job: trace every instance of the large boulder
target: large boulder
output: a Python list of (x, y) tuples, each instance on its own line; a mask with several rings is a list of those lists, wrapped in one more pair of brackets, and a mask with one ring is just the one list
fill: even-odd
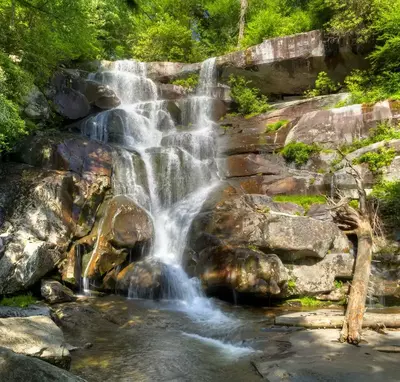
[(81, 93), (73, 89), (69, 88), (64, 88), (56, 94), (53, 100), (56, 111), (62, 116), (68, 119), (73, 120), (79, 119), (85, 117), (89, 114), (91, 109), (90, 104), (86, 97)]
[(0, 170), (0, 206), (5, 210), (6, 223), (0, 231), (5, 243), (4, 253), (0, 260), (0, 293), (10, 294), (30, 287), (55, 268), (64, 257), (72, 237), (81, 237), (87, 235), (93, 227), (97, 210), (111, 184), (111, 153), (107, 146), (102, 146), (97, 143), (91, 143), (80, 138), (45, 138), (36, 137), (21, 145), (16, 159), (30, 164), (4, 163)]
[(12, 351), (2, 347), (0, 347), (0, 380), (10, 382), (23, 382), (27, 381), (34, 382), (85, 382), (83, 379), (55, 366), (36, 358), (15, 353)]
[(29, 317), (8, 318), (0, 319), (0, 347), (7, 348), (17, 353), (34, 357), (68, 370), (70, 366), (71, 360), (70, 354), (65, 345), (64, 337), (61, 330), (49, 317), (43, 316), (33, 316)]
[(76, 298), (71, 290), (59, 282), (55, 280), (47, 280), (41, 279), (41, 295), (48, 303), (52, 304), (64, 302), (68, 302), (75, 301)]
[(141, 208), (130, 198), (126, 196), (120, 195), (111, 199), (103, 208), (102, 216), (98, 216), (102, 223), (98, 223), (97, 240), (88, 268), (87, 277), (91, 278), (97, 275), (103, 275), (125, 261), (128, 251), (138, 245), (149, 243), (153, 236), (153, 223), (148, 213)]
[(278, 256), (274, 254), (266, 254), (260, 251), (243, 247), (234, 247), (227, 246), (223, 247), (212, 247), (204, 249), (199, 255), (198, 261), (195, 272), (197, 276), (201, 278), (203, 284), (208, 291), (217, 292), (219, 288), (228, 288), (240, 293), (249, 293), (260, 296), (276, 295), (280, 294), (288, 278), (286, 270)]
[(235, 195), (226, 197), (226, 189), (219, 189), (210, 197), (210, 201), (204, 205), (203, 210), (195, 219), (192, 225), (190, 245), (198, 254), (210, 244), (241, 246), (253, 245), (267, 253), (276, 253), (282, 260), (289, 261), (310, 257), (321, 259), (325, 257), (329, 251), (334, 252), (349, 251), (349, 242), (333, 222), (316, 220), (306, 217), (293, 215), (282, 212), (277, 204), (272, 202), (270, 198), (262, 195)]
[(321, 31), (316, 30), (308, 32), (265, 40), (260, 44), (241, 51), (234, 52), (217, 58), (217, 66), (222, 69), (221, 79), (226, 79), (232, 74), (244, 76), (249, 79), (266, 94), (301, 94), (306, 90), (313, 87), (319, 72), (324, 71), (335, 81), (342, 82), (346, 75), (353, 69), (367, 67), (367, 62), (363, 56), (354, 52), (349, 42), (328, 42)]
[(297, 295), (315, 295), (329, 292), (335, 289), (334, 283), (335, 279), (349, 279), (352, 277), (354, 262), (354, 256), (349, 253), (330, 253), (325, 256), (325, 258), (319, 261), (315, 261), (315, 259), (310, 259), (302, 260), (300, 264), (286, 265), (288, 270), (289, 278), (295, 283), (290, 294)]

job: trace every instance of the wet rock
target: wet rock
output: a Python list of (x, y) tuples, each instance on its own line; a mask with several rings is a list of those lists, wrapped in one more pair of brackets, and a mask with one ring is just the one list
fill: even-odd
[(89, 103), (95, 105), (101, 109), (108, 110), (118, 106), (122, 103), (113, 90), (106, 86), (94, 81), (86, 80), (84, 82), (83, 89), (81, 90), (88, 100)]
[(115, 267), (123, 263), (128, 253), (123, 249), (130, 249), (141, 243), (149, 242), (153, 236), (153, 226), (152, 221), (148, 214), (141, 208), (130, 198), (126, 196), (119, 195), (110, 200), (105, 207), (104, 215), (100, 224), (98, 234), (99, 238), (93, 254), (91, 263), (88, 272), (88, 277), (92, 277), (96, 274), (103, 275)]
[(199, 255), (199, 259), (195, 273), (200, 277), (204, 285), (207, 289), (214, 290), (221, 287), (232, 289), (241, 293), (251, 293), (259, 296), (276, 295), (280, 293), (288, 277), (286, 270), (278, 256), (247, 248), (227, 247), (218, 247), (208, 248), (202, 251)]
[(188, 93), (188, 92), (184, 87), (176, 85), (170, 84), (160, 84), (159, 87), (160, 95), (161, 99), (171, 100), (175, 100), (186, 97)]
[(233, 155), (219, 160), (218, 164), (223, 176), (227, 178), (236, 177), (240, 177), (256, 175), (278, 175), (283, 173), (287, 170), (284, 167), (284, 162), (283, 158), (261, 154), (250, 153), (248, 154)]
[(142, 261), (130, 264), (119, 273), (117, 277), (116, 289), (125, 293), (129, 292), (130, 296), (142, 298), (155, 299), (159, 298), (161, 293), (162, 275), (164, 266), (162, 263), (153, 261)]
[(10, 382), (21, 382), (25, 381), (36, 382), (85, 382), (82, 378), (76, 376), (66, 371), (41, 360), (33, 357), (17, 354), (12, 351), (2, 347), (0, 347), (0, 380)]
[(15, 318), (10, 318), (0, 319), (0, 347), (9, 349), (17, 353), (34, 357), (50, 363), (54, 365), (69, 370), (71, 359), (69, 352), (65, 346), (63, 333), (49, 317), (41, 316), (31, 316), (33, 317)]
[(41, 295), (48, 303), (53, 304), (57, 303), (75, 301), (76, 299), (73, 292), (68, 288), (57, 281), (53, 280), (47, 280), (41, 279)]
[(57, 112), (62, 116), (68, 119), (73, 120), (79, 119), (87, 116), (90, 112), (91, 108), (89, 102), (85, 96), (81, 93), (73, 89), (69, 88), (64, 88), (56, 94), (53, 101)]

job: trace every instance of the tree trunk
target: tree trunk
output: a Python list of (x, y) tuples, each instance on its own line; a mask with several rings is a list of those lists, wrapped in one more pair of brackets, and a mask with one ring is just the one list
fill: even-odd
[(372, 228), (367, 216), (361, 216), (358, 227), (356, 231), (358, 240), (358, 247), (354, 273), (349, 295), (348, 303), (340, 337), (341, 342), (348, 342), (357, 345), (361, 342), (361, 334), (369, 281), (371, 269), (372, 249)]
[(245, 26), (245, 19), (247, 11), (248, 5), (248, 0), (240, 0), (240, 5), (241, 7), (240, 11), (239, 28), (238, 43), (238, 47), (240, 47), (241, 42), (244, 36)]

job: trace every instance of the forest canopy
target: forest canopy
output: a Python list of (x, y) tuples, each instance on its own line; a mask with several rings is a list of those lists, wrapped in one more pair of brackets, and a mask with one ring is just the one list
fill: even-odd
[(400, 0), (146, 0), (0, 0), (0, 26), (2, 33), (0, 48), (0, 151), (12, 145), (19, 135), (28, 131), (27, 123), (21, 118), (20, 108), (28, 91), (35, 84), (40, 88), (45, 84), (54, 69), (62, 63), (99, 59), (115, 59), (134, 58), (145, 61), (175, 61), (194, 62), (260, 43), (265, 39), (318, 29), (323, 29), (332, 36), (338, 38), (350, 38), (356, 44), (368, 43), (375, 47), (370, 56), (372, 71), (348, 81), (356, 93), (365, 94), (366, 87), (380, 98), (400, 92)]

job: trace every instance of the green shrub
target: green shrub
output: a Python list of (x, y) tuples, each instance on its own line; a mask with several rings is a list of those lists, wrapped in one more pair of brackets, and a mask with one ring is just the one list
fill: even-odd
[(379, 74), (375, 74), (367, 71), (355, 70), (344, 81), (346, 89), (352, 94), (346, 101), (346, 105), (357, 104), (366, 104), (375, 103), (382, 100), (389, 99), (397, 100), (400, 99), (400, 73), (386, 71)]
[(247, 81), (244, 77), (231, 75), (229, 78), (229, 85), (231, 88), (231, 95), (233, 99), (238, 105), (238, 111), (241, 115), (254, 116), (265, 112), (271, 109), (271, 107), (267, 102), (267, 97), (260, 93), (259, 89), (250, 86), (251, 81)]
[(183, 78), (177, 79), (173, 81), (172, 80), (172, 84), (184, 87), (185, 88), (190, 90), (194, 90), (198, 85), (199, 81), (199, 75), (197, 74), (192, 74), (185, 78)]
[(337, 92), (340, 88), (340, 84), (336, 83), (332, 80), (331, 80), (326, 72), (323, 71), (319, 73), (315, 83), (315, 88), (311, 90), (309, 90), (305, 92), (305, 96), (310, 98), (323, 95), (331, 94)]
[(266, 125), (266, 129), (265, 131), (266, 133), (276, 131), (280, 129), (281, 127), (286, 126), (289, 122), (289, 120), (280, 120), (274, 123), (271, 123)]
[(376, 174), (380, 172), (382, 168), (390, 165), (395, 157), (396, 154), (394, 149), (388, 148), (380, 148), (375, 152), (368, 152), (362, 155), (358, 158), (353, 161), (354, 164), (360, 164), (364, 163), (368, 164), (369, 170)]
[(0, 302), (0, 306), (6, 306), (19, 307), (24, 308), (36, 303), (38, 301), (31, 295), (33, 294), (29, 293), (25, 295), (21, 295), (10, 297), (4, 297)]
[(4, 95), (0, 94), (0, 153), (8, 150), (12, 148), (19, 138), (27, 133), (27, 128), (25, 122), (20, 118), (18, 105), (17, 105), (10, 100), (5, 97)]
[(275, 195), (277, 196), (273, 196), (272, 200), (275, 202), (288, 202), (296, 204), (302, 207), (307, 211), (308, 211), (312, 204), (322, 204), (326, 203), (326, 197), (322, 195)]
[(379, 142), (384, 141), (388, 141), (394, 139), (400, 139), (400, 131), (398, 125), (394, 126), (388, 121), (385, 121), (379, 124), (375, 128), (371, 128), (369, 132), (369, 137), (361, 140), (355, 140), (352, 144), (342, 146), (340, 149), (342, 153), (347, 154), (363, 147)]
[(352, 199), (354, 200), (349, 201), (348, 205), (354, 209), (357, 210), (359, 207), (359, 201), (356, 199)]
[(293, 162), (299, 166), (306, 164), (311, 156), (316, 153), (322, 150), (315, 144), (310, 145), (300, 142), (293, 142), (288, 144), (282, 149), (281, 153), (285, 160), (289, 162)]
[(400, 182), (394, 181), (381, 181), (375, 185), (370, 196), (376, 203), (379, 207), (379, 212), (382, 218), (384, 223), (387, 228), (393, 228), (397, 229), (400, 225)]

